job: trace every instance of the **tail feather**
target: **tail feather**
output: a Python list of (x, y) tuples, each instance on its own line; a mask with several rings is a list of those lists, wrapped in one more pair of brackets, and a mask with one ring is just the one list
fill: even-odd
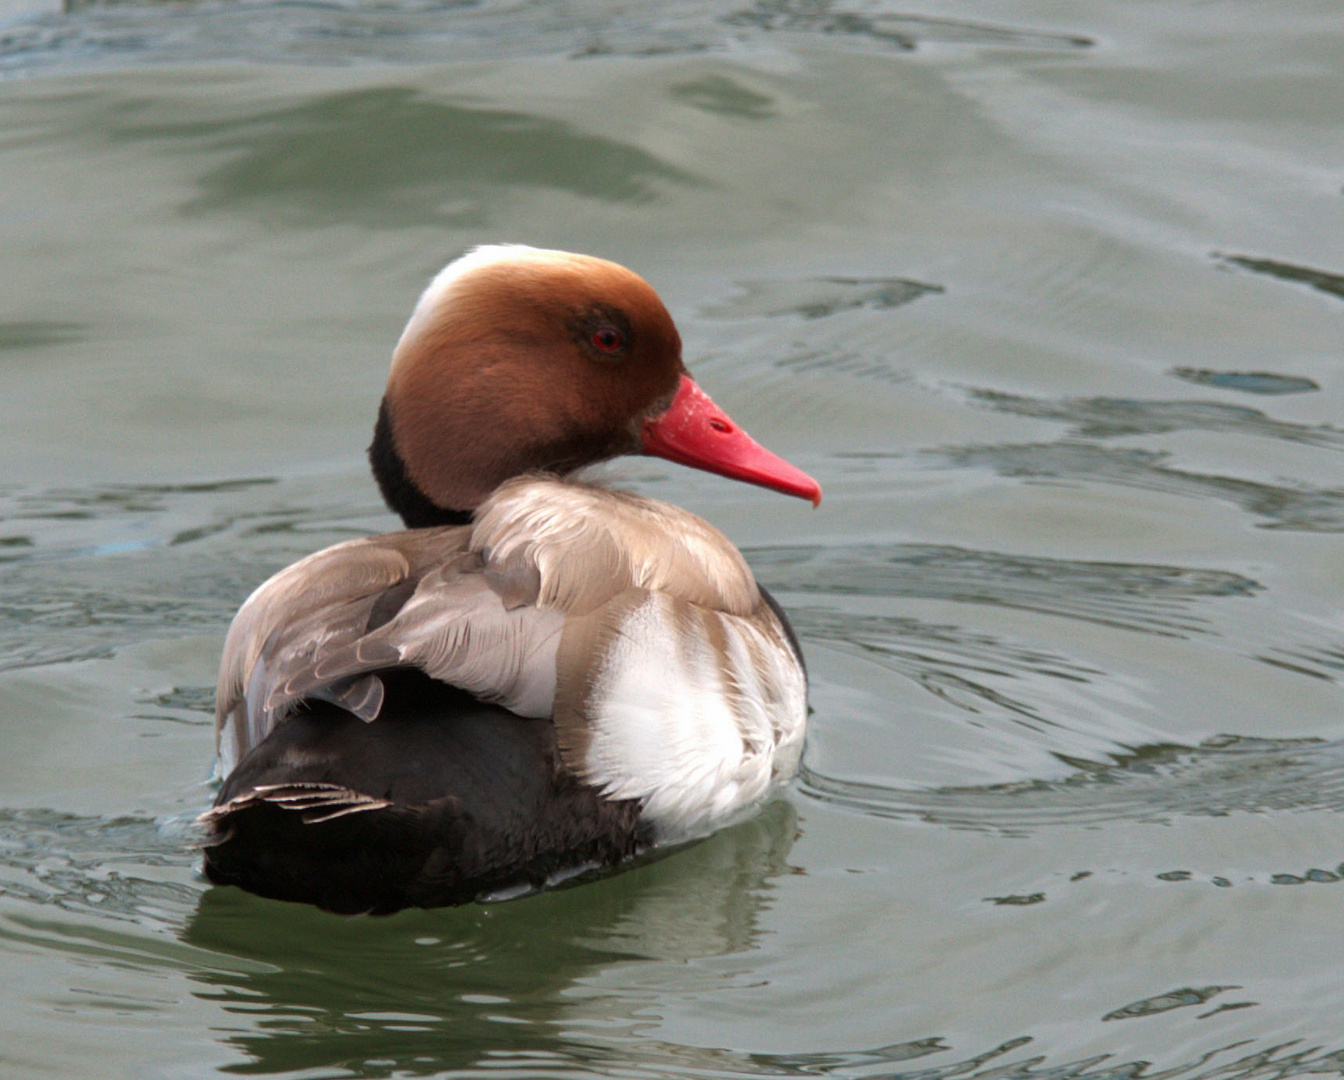
[(248, 752), (226, 779), (214, 807), (202, 814), (206, 874), (219, 884), (235, 884), (263, 896), (307, 902), (342, 913), (389, 912), (403, 907), (460, 904), (487, 894), (536, 888), (576, 867), (612, 865), (649, 846), (636, 801), (606, 799), (563, 767), (549, 720), (525, 719), (409, 670), (379, 672), (391, 705), (372, 723), (327, 701), (309, 701)]

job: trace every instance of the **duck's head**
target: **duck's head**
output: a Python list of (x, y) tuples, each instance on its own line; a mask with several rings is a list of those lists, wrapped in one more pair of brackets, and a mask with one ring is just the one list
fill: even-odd
[(635, 273), (617, 264), (590, 256), (511, 245), (479, 247), (445, 267), (422, 294), (396, 348), (369, 456), (386, 502), (412, 527), (463, 521), (504, 480), (534, 470), (564, 473), (625, 453), (651, 454), (818, 502), (821, 488), (810, 477), (755, 443), (693, 383), (682, 364), (680, 337), (657, 293)]

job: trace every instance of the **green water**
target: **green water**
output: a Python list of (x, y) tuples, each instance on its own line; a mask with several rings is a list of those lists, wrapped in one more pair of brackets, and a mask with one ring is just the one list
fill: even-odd
[[(980, 2), (424, 3), (0, 3), (0, 1076), (20, 1078), (263, 1076), (1050, 1078), (1172, 1077), (1229, 1080), (1344, 1071), (1344, 143), (1344, 22), (1335, 3)], [(187, 823), (210, 799), (214, 667), (231, 612), (268, 573), (320, 545), (391, 526), (363, 462), (392, 344), (428, 275), (475, 243), (503, 240), (586, 251), (628, 263), (660, 289), (681, 326), (691, 371), (746, 429), (822, 481), (821, 509), (645, 458), (611, 468), (626, 485), (698, 511), (730, 534), (793, 617), (808, 656), (814, 709), (802, 777), (757, 818), (690, 849), (611, 878), (511, 903), (350, 921), (207, 886), (196, 872)]]

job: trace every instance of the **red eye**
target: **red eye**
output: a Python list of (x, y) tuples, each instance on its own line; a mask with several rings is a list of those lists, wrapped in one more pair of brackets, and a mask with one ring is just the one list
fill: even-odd
[(612, 327), (604, 327), (592, 333), (591, 341), (594, 347), (603, 353), (612, 354), (620, 350), (624, 344), (624, 337), (619, 331)]

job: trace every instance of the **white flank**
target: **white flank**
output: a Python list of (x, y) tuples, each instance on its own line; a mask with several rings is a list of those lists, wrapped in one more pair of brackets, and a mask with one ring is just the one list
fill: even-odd
[(701, 617), (720, 620), (728, 646), (721, 654), (706, 635), (678, 620), (674, 598), (654, 593), (627, 615), (600, 666), (587, 704), (592, 737), (586, 761), (590, 781), (612, 798), (641, 798), (645, 817), (665, 840), (686, 839), (717, 827), (759, 802), (775, 782), (787, 779), (796, 769), (805, 721), (805, 687), (802, 673), (782, 643), (767, 636), (750, 620), (702, 610)]

